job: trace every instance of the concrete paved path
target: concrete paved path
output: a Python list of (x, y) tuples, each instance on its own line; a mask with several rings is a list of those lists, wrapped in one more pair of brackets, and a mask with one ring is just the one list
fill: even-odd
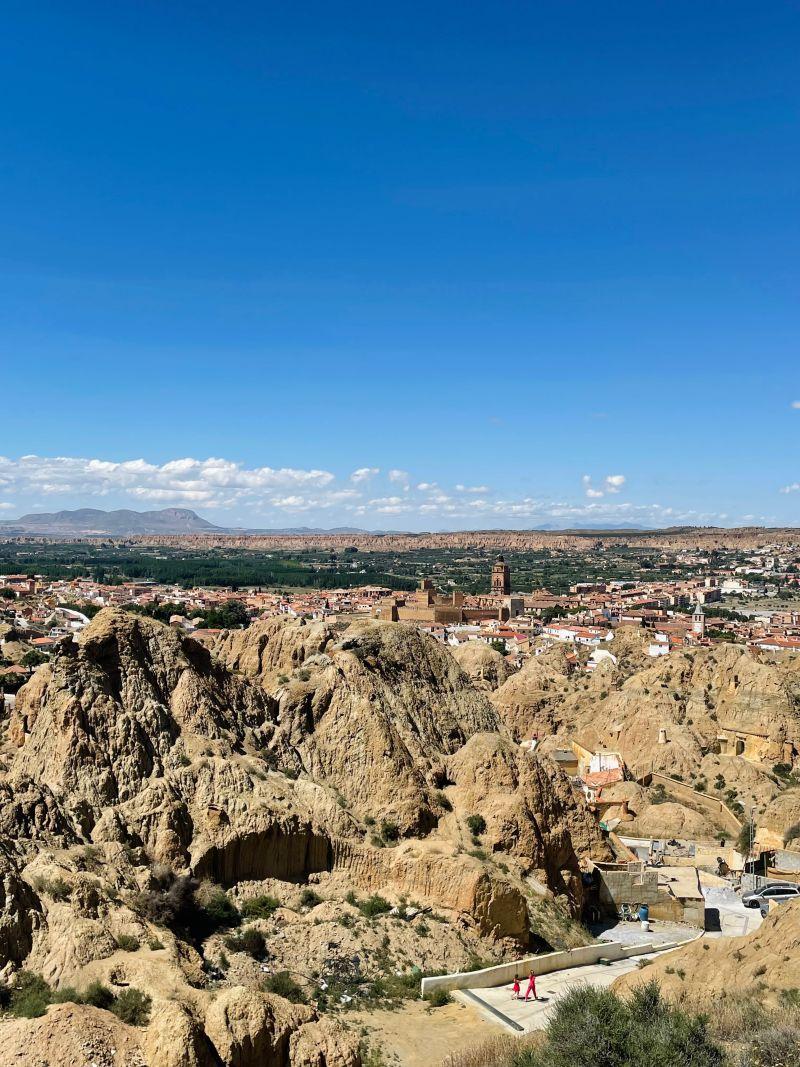
[[(480, 1009), (486, 1017), (517, 1033), (543, 1029), (559, 998), (575, 985), (588, 984), (599, 986), (609, 986), (619, 977), (636, 969), (638, 959), (653, 958), (640, 956), (633, 959), (616, 961), (607, 965), (591, 965), (572, 968), (546, 975), (537, 979), (538, 1002), (512, 999), (510, 985), (484, 989), (476, 989), (454, 992), (453, 996)], [(523, 995), (528, 981), (521, 978), (522, 991)]]
[[(732, 888), (712, 887), (705, 887), (704, 892), (706, 907), (707, 928), (705, 936), (711, 938), (742, 936), (754, 932), (761, 924), (763, 919), (758, 908), (747, 908), (742, 904), (740, 896)], [(715, 913), (719, 923), (715, 922)]]

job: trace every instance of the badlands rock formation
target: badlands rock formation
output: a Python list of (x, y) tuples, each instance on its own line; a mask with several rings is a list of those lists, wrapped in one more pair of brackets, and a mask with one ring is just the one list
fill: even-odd
[[(674, 650), (668, 657), (648, 658), (643, 633), (621, 628), (607, 647), (619, 662), (604, 659), (590, 675), (574, 668), (560, 647), (531, 659), (489, 697), (515, 739), (539, 737), (544, 752), (576, 740), (592, 751), (602, 747), (620, 751), (635, 777), (653, 771), (680, 776), (688, 785), (704, 785), (709, 793), (720, 780), (719, 796), (725, 798), (729, 789), (746, 809), (754, 803), (759, 816), (782, 789), (772, 766), (793, 761), (800, 767), (800, 663), (796, 657), (770, 657), (736, 645), (719, 644), (709, 648)], [(749, 736), (760, 751), (758, 762), (743, 759), (730, 749), (722, 752), (718, 736), (738, 734)], [(780, 805), (773, 809), (773, 823), (779, 821)]]
[[(593, 817), (555, 765), (521, 753), (489, 699), (445, 648), (410, 627), (375, 622), (306, 625), (296, 620), (271, 621), (225, 635), (213, 651), (148, 618), (107, 609), (75, 640), (67, 638), (20, 693), (8, 728), (0, 792), (0, 975), (13, 985), (18, 967), (41, 975), (55, 989), (101, 982), (117, 992), (133, 986), (152, 996), (149, 1026), (125, 1025), (98, 1007), (54, 1004), (40, 1020), (0, 1022), (0, 1061), (81, 1062), (75, 1049), (118, 1049), (125, 1064), (354, 1067), (359, 1063), (358, 1041), (318, 981), (336, 978), (345, 943), (362, 970), (350, 983), (356, 998), (408, 968), (463, 967), (476, 958), (501, 958), (565, 930), (581, 904), (580, 862), (611, 856)], [(312, 1006), (292, 1004), (264, 988), (265, 971), (291, 970)], [(254, 947), (249, 956), (225, 927), (231, 911), (257, 899), (270, 901), (242, 929)], [(383, 903), (375, 894), (399, 906), (406, 921), (379, 917)], [(467, 818), (478, 813), (486, 823), (476, 831)]]
[(476, 641), (469, 641), (453, 649), (453, 656), (471, 680), (475, 688), (489, 692), (493, 691), (506, 682), (515, 672), (506, 659), (499, 651), (482, 642)]

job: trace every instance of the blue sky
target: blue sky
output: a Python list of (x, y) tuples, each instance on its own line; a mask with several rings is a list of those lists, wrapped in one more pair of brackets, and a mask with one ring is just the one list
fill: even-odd
[(800, 500), (800, 375), (798, 307), (800, 146), (800, 9), (796, 3), (464, 3), (350, 4), (12, 3), (5, 6), (0, 55), (0, 387), (0, 516), (78, 506), (190, 506), (216, 522), (260, 526), (308, 525), (425, 529), (601, 522), (797, 523)]

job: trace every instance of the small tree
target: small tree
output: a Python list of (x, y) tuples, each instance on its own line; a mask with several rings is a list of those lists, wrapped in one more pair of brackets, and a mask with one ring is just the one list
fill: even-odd
[(129, 987), (121, 992), (116, 998), (111, 1008), (113, 1012), (122, 1022), (135, 1026), (145, 1026), (149, 1021), (151, 1002), (151, 997), (135, 987)]
[(276, 994), (293, 1003), (304, 1003), (306, 999), (302, 988), (294, 979), (288, 971), (280, 971), (265, 979), (262, 984), (263, 991)]
[(737, 844), (737, 849), (742, 855), (746, 857), (750, 854), (751, 844), (755, 837), (755, 826), (752, 821), (748, 821), (742, 827), (739, 833)]
[(472, 814), (466, 820), (467, 826), (473, 836), (477, 837), (485, 832), (487, 825), (484, 817), (478, 814)]
[(35, 668), (47, 661), (47, 657), (37, 650), (33, 649), (26, 652), (20, 661), (22, 666), (28, 668)]

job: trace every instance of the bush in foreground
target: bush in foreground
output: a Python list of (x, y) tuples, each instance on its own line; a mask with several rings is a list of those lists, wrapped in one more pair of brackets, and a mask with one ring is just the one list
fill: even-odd
[(586, 986), (572, 989), (558, 1003), (545, 1032), (545, 1041), (540, 1048), (526, 1050), (512, 1061), (513, 1067), (601, 1067), (618, 1063), (627, 1067), (723, 1067), (726, 1061), (723, 1051), (709, 1038), (706, 1017), (677, 1008), (662, 998), (658, 984), (653, 981), (637, 988), (629, 999), (623, 999), (610, 990)]
[[(662, 998), (657, 983), (652, 982), (636, 989), (630, 999), (623, 999), (610, 990), (587, 986), (575, 987), (557, 1002), (553, 1015), (541, 1038), (497, 1038), (475, 1048), (452, 1054), (445, 1062), (446, 1067), (726, 1067), (729, 1063), (722, 1050), (709, 1036), (705, 1017), (674, 1006)], [(754, 1061), (746, 1067), (757, 1067)]]

